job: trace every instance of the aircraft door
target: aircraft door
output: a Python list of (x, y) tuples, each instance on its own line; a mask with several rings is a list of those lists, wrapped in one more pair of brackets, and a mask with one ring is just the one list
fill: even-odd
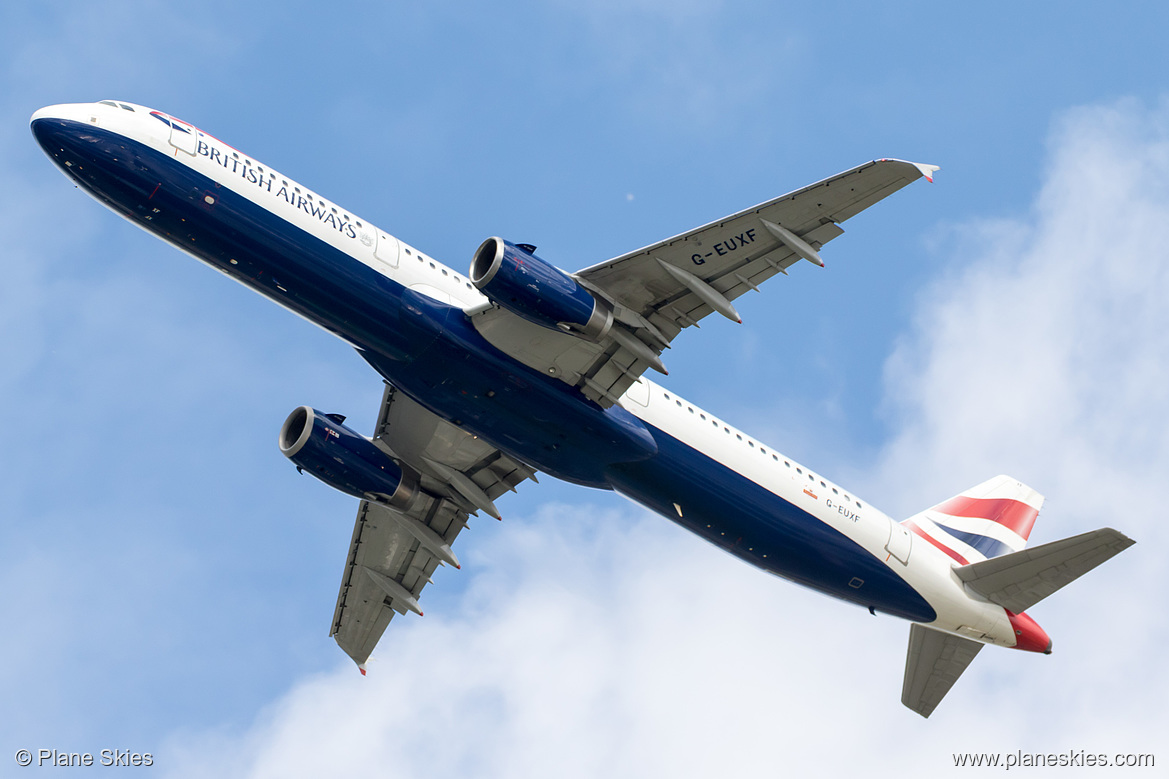
[(193, 156), (197, 153), (198, 129), (170, 115), (170, 144), (177, 149)]
[(629, 387), (625, 394), (625, 398), (638, 405), (644, 407), (648, 407), (650, 400), (650, 387), (643, 379), (639, 378)]
[(394, 268), (398, 267), (400, 246), (396, 238), (387, 234), (382, 231), (374, 229), (374, 256), (390, 268)]
[(912, 533), (902, 524), (890, 520), (890, 536), (885, 548), (893, 557), (903, 564), (907, 564), (912, 549)]

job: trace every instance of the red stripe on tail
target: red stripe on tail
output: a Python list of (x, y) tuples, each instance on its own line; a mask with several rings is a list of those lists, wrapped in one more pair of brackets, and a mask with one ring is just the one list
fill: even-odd
[(1010, 529), (1026, 540), (1029, 536), (1039, 512), (1025, 502), (1009, 499), (974, 498), (958, 496), (936, 506), (932, 510), (952, 516), (986, 519), (1000, 524)]
[(929, 543), (937, 548), (962, 565), (966, 565), (970, 563), (961, 555), (943, 544), (929, 535), (911, 520), (905, 520), (902, 524)]

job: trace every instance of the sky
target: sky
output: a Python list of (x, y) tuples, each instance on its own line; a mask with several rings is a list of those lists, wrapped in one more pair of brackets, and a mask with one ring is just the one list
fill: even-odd
[[(955, 752), (1152, 754), (1165, 766), (1168, 618), (1161, 602), (1169, 439), (1169, 63), (1162, 54), (1169, 13), (1162, 4), (1020, 3), (661, 2), (374, 3), (180, 4), (53, 1), (0, 8), (0, 394), (5, 445), (0, 448), (0, 775), (36, 774), (11, 762), (17, 749), (151, 753), (155, 777), (311, 777), (334, 774), (429, 777), (824, 775), (916, 776), (953, 770)], [(899, 704), (908, 627), (761, 573), (618, 496), (544, 480), (498, 502), (505, 521), (475, 519), (457, 542), (462, 571), (442, 570), (424, 594), (425, 618), (395, 618), (363, 678), (327, 635), (357, 502), (297, 474), (275, 446), (283, 418), (301, 403), (344, 415), (363, 433), (375, 423), (381, 382), (347, 346), (102, 209), (52, 168), (26, 127), (39, 106), (107, 98), (135, 101), (182, 117), (457, 269), (490, 234), (538, 245), (542, 258), (574, 271), (883, 156), (941, 165), (935, 184), (918, 182), (852, 220), (823, 253), (827, 268), (801, 267), (735, 303), (745, 323), (713, 321), (675, 341), (663, 384), (900, 519), (1003, 472), (1046, 495), (1033, 544), (1112, 525), (1139, 543), (1029, 612), (1055, 640), (1051, 657), (987, 648), (928, 721)]]

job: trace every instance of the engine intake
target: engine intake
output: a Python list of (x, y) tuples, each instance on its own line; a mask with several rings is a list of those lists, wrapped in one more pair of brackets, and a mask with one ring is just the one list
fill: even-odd
[(491, 237), (482, 243), (472, 259), (470, 279), (491, 301), (528, 320), (549, 328), (556, 328), (596, 342), (612, 328), (613, 315), (608, 305), (598, 299), (571, 276), (535, 255), (534, 248), (525, 244), (513, 244), (498, 237)]
[(322, 414), (309, 406), (300, 406), (292, 412), (282, 426), (279, 438), (280, 450), (301, 470), (310, 474), (334, 488), (350, 495), (402, 507), (409, 503), (417, 488), (416, 479), (368, 439), (341, 424), (342, 417)]

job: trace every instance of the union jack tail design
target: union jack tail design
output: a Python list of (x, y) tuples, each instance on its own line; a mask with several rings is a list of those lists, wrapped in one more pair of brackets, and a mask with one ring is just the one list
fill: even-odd
[(1044, 499), (1037, 491), (1010, 477), (1000, 475), (914, 516), (902, 522), (905, 527), (961, 564), (965, 565), (1022, 550), (1025, 546)]

